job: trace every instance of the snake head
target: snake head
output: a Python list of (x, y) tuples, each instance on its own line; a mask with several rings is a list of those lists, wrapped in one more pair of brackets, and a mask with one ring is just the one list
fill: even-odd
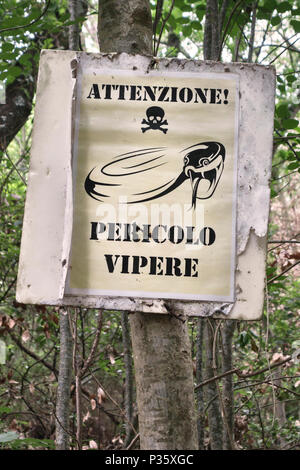
[(184, 157), (184, 163), (183, 170), (186, 176), (190, 179), (192, 188), (192, 206), (195, 207), (196, 203), (196, 199), (207, 199), (212, 196), (218, 184), (220, 178), (223, 171), (225, 158), (225, 148), (221, 143), (215, 142), (205, 142), (184, 150), (190, 150)]

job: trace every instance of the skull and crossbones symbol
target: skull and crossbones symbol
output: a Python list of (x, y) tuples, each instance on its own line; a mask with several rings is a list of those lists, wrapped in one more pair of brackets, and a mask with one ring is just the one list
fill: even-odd
[(141, 129), (143, 133), (144, 133), (149, 130), (159, 130), (163, 132), (165, 134), (167, 133), (168, 129), (162, 128), (162, 126), (167, 125), (169, 125), (168, 124), (167, 120), (163, 120), (164, 118), (165, 113), (163, 109), (159, 107), (155, 106), (151, 107), (146, 110), (146, 115), (148, 120), (144, 119), (142, 120), (141, 124), (145, 124), (149, 127), (142, 127)]

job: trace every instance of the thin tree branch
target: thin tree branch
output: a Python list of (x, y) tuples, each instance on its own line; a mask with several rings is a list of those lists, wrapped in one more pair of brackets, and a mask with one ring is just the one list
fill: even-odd
[(218, 380), (231, 374), (235, 374), (239, 377), (245, 379), (258, 375), (259, 375), (268, 371), (271, 369), (278, 367), (286, 363), (292, 359), (292, 356), (288, 356), (288, 357), (281, 361), (270, 365), (270, 367), (268, 366), (262, 369), (255, 371), (251, 373), (245, 374), (240, 369), (236, 368), (219, 375), (206, 380), (199, 384), (195, 386), (195, 390), (206, 385), (211, 382)]
[(267, 280), (267, 284), (269, 284), (273, 282), (284, 274), (291, 270), (293, 268), (300, 263), (300, 260), (298, 261), (278, 275), (274, 277), (268, 281)]
[[(259, 63), (261, 63), (267, 59), (267, 57), (273, 53), (276, 49), (280, 47), (291, 39), (297, 35), (297, 33), (295, 33), (288, 39), (286, 39), (281, 43), (273, 49), (270, 51), (268, 53)], [(294, 44), (299, 38), (297, 38), (290, 46)], [(285, 50), (285, 49), (280, 53), (282, 54)], [(287, 50), (289, 47), (288, 45)]]
[(164, 0), (157, 0), (155, 15), (154, 21), (153, 24), (153, 52), (155, 56), (156, 44), (156, 31), (157, 27), (162, 15), (163, 7)]
[(51, 0), (47, 0), (47, 2), (42, 12), (39, 17), (32, 21), (28, 24), (17, 26), (6, 28), (0, 30), (0, 34), (7, 31), (11, 31), (13, 30), (27, 28), (33, 25), (39, 21), (46, 13), (50, 5)]
[(91, 375), (94, 379), (98, 386), (99, 387), (101, 388), (110, 400), (119, 410), (124, 418), (131, 427), (134, 433), (137, 434), (137, 432), (133, 424), (127, 419), (126, 414), (122, 409), (120, 406), (107, 391), (99, 381), (96, 376), (95, 376), (91, 370), (89, 370), (89, 371)]
[(88, 357), (84, 363), (83, 366), (80, 371), (80, 377), (82, 377), (90, 366), (99, 343), (100, 336), (102, 328), (102, 315), (103, 311), (99, 309), (99, 313), (98, 320), (96, 334), (91, 348), (90, 353)]
[(130, 450), (138, 439), (140, 438), (140, 434), (139, 433), (137, 434), (136, 435), (131, 442), (126, 448), (126, 450)]
[(288, 244), (286, 243), (291, 244), (300, 244), (300, 241), (292, 240), (274, 240), (266, 242), (269, 244), (278, 244), (276, 243), (284, 244)]
[(253, 2), (252, 9), (252, 13), (251, 30), (249, 46), (248, 61), (248, 63), (252, 63), (253, 55), (254, 43), (255, 37), (256, 17), (256, 12), (258, 4), (258, 2)]
[(168, 20), (171, 14), (174, 7), (175, 1), (176, 0), (172, 0), (172, 5), (171, 3), (170, 9), (168, 13), (164, 19), (163, 20), (159, 36), (157, 42), (156, 48), (154, 51), (154, 56), (156, 57), (157, 55), (160, 43), (163, 31)]
[(7, 149), (4, 154), (6, 154), (5, 155), (12, 165), (14, 170), (17, 172), (20, 178), (26, 187), (27, 184), (23, 177), (19, 171), (17, 167), (17, 166), (21, 161), (24, 157), (24, 155), (23, 154), (15, 165), (13, 161), (12, 161), (7, 151)]
[(220, 49), (218, 61), (219, 59), (220, 61), (222, 49), (227, 33), (229, 27), (234, 14), (244, 1), (245, 0), (239, 0), (235, 5), (232, 10), (230, 14), (226, 24), (224, 30), (222, 37), (222, 38), (220, 41)]
[(279, 137), (274, 137), (274, 139), (275, 141), (280, 140), (287, 140), (300, 137), (300, 134), (296, 134), (292, 135)]
[(51, 364), (50, 364), (42, 358), (40, 358), (37, 354), (30, 350), (25, 346), (22, 343), (13, 333), (13, 332), (8, 329), (7, 331), (13, 340), (18, 346), (21, 350), (34, 359), (38, 362), (41, 363), (47, 368), (51, 371), (57, 376), (58, 372), (55, 368), (53, 368)]

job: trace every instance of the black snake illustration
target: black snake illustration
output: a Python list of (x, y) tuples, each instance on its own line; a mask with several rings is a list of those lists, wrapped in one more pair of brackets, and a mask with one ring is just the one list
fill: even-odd
[[(218, 142), (209, 141), (196, 144), (184, 149), (179, 153), (184, 153), (183, 160), (183, 167), (179, 176), (168, 181), (164, 184), (143, 192), (132, 194), (135, 199), (127, 203), (129, 204), (140, 203), (150, 201), (164, 196), (175, 190), (187, 180), (190, 180), (192, 191), (192, 207), (195, 208), (197, 199), (208, 199), (214, 194), (224, 168), (225, 154), (225, 149), (224, 145)], [(111, 190), (115, 187), (122, 185), (120, 178), (143, 173), (156, 169), (166, 164), (163, 160), (166, 149), (163, 147), (156, 147), (130, 152), (116, 156), (113, 161), (106, 164), (102, 167), (100, 171), (103, 177), (108, 177), (115, 178), (116, 183), (106, 183), (92, 179), (92, 174), (96, 171), (96, 167), (91, 170), (86, 178), (84, 187), (87, 194), (95, 200), (103, 202), (103, 198), (109, 198)]]

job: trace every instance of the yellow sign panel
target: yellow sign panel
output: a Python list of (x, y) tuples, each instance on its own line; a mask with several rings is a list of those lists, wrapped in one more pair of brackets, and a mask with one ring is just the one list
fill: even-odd
[(78, 79), (74, 155), (74, 203), (71, 257), (66, 293), (79, 294), (219, 301), (234, 302), (237, 132), (238, 124), (238, 78), (233, 74), (170, 73), (162, 75), (158, 71), (145, 74), (107, 70), (100, 74), (86, 69)]

